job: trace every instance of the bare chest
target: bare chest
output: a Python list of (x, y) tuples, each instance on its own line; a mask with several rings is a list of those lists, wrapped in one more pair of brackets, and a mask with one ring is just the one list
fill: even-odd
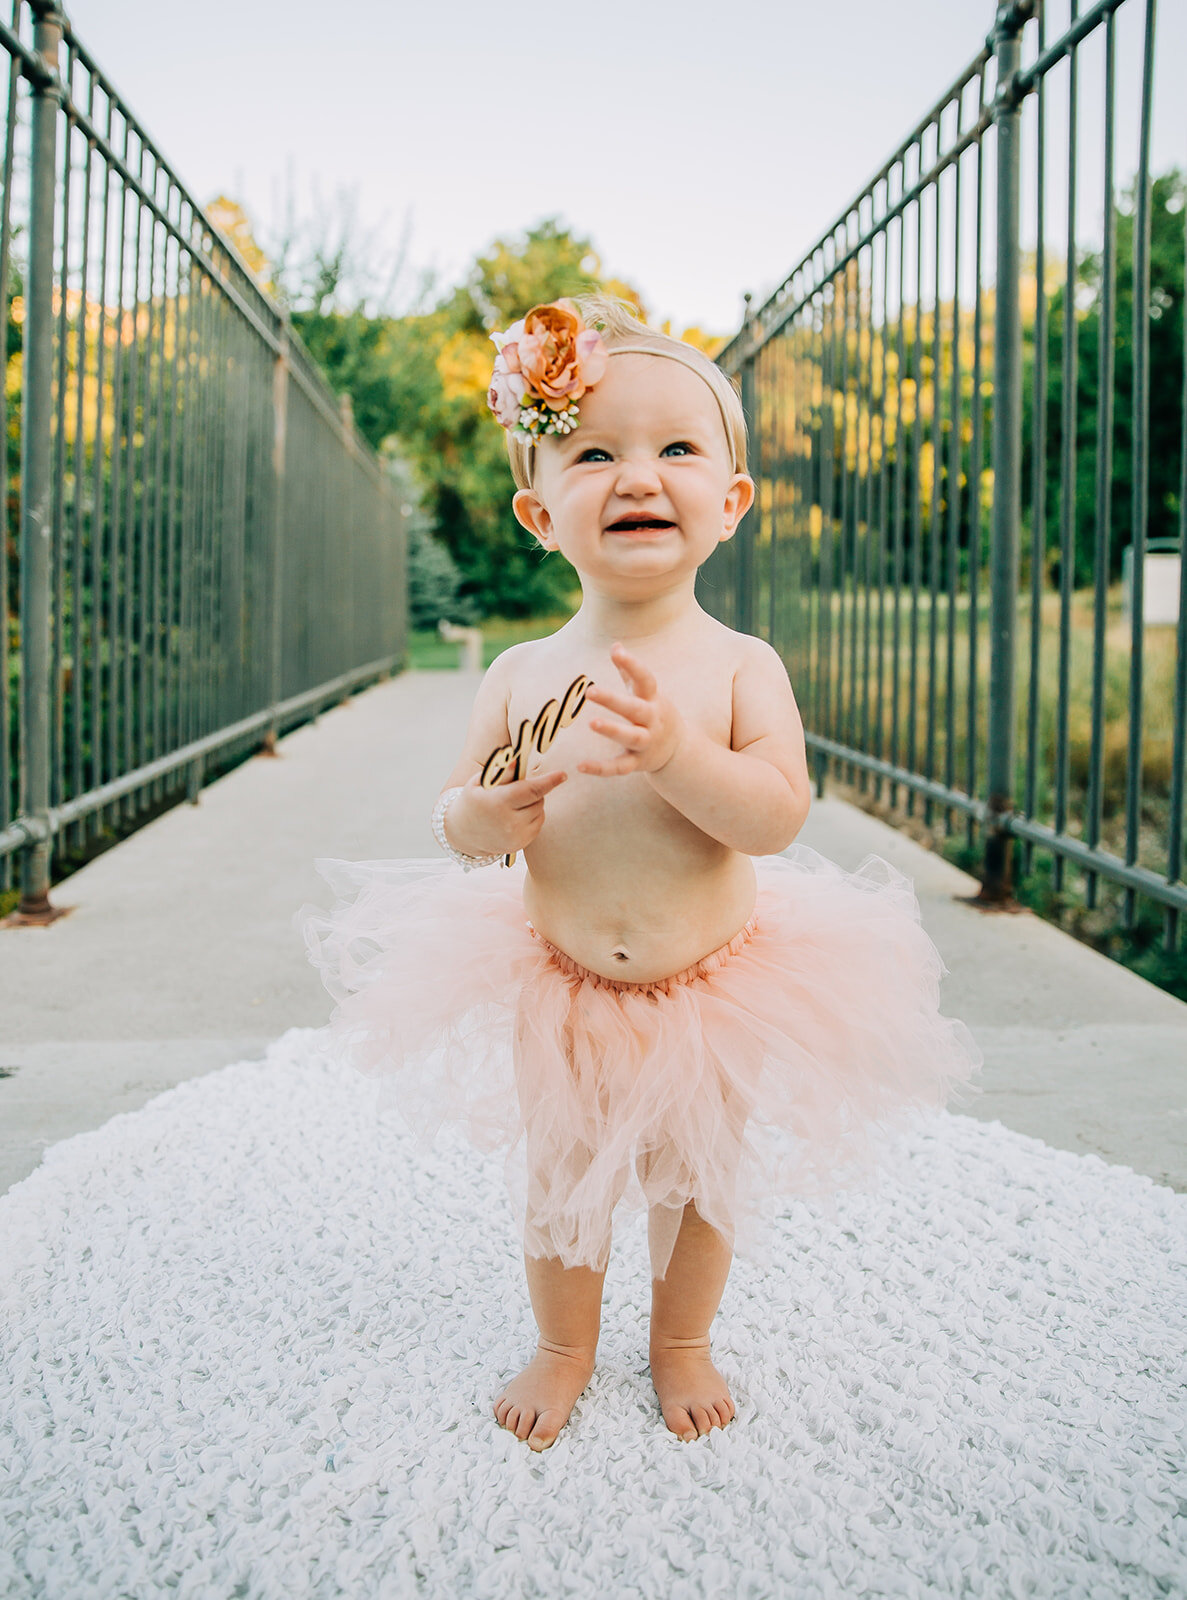
[[(670, 816), (671, 808), (657, 796), (643, 773), (611, 777), (583, 774), (576, 769), (583, 760), (609, 760), (623, 751), (622, 743), (590, 726), (592, 720), (620, 720), (617, 713), (584, 701), (579, 679), (630, 697), (632, 692), (607, 654), (594, 652), (584, 655), (559, 651), (542, 655), (531, 671), (523, 671), (513, 686), (508, 703), (508, 724), (513, 748), (523, 750), (520, 772), (524, 777), (564, 769), (569, 780), (548, 798), (548, 823), (554, 834), (574, 827), (621, 839), (625, 822), (646, 828), (649, 820)], [(720, 647), (703, 652), (692, 662), (640, 656), (656, 676), (658, 693), (673, 702), (683, 721), (729, 749), (732, 730), (732, 687), (736, 664), (730, 651)], [(542, 726), (543, 738), (533, 735)]]

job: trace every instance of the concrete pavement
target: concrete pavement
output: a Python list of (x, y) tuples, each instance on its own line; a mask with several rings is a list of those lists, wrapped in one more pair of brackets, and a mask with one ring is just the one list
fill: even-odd
[[(433, 799), (456, 757), (479, 674), (410, 672), (371, 689), (284, 738), (276, 760), (258, 756), (96, 860), (53, 891), (54, 902), (72, 911), (47, 928), (0, 930), (0, 1120), (0, 1191), (34, 1170), (48, 1144), (91, 1128), (185, 1079), (264, 1052), (266, 1044), (292, 1026), (320, 1026), (331, 1004), (292, 927), (293, 912), (306, 900), (325, 901), (330, 893), (313, 868), (314, 857), (366, 858), (439, 855), (428, 822)], [(986, 914), (968, 905), (975, 881), (876, 819), (836, 799), (817, 802), (802, 839), (849, 868), (874, 851), (914, 878), (927, 926), (950, 968), (943, 1006), (970, 1024), (986, 1054), (982, 1094), (968, 1112), (1078, 1153), (1091, 1152), (1187, 1191), (1187, 1007), (1030, 914)]]

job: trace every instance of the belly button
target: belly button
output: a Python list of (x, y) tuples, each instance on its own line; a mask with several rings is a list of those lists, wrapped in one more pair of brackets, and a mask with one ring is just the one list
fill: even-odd
[(629, 953), (620, 950), (613, 953), (615, 959), (622, 961), (629, 960)]

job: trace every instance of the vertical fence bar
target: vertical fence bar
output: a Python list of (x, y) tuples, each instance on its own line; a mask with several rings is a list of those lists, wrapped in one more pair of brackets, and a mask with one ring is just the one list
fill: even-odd
[[(1104, 120), (1104, 209), (1101, 276), (1101, 303), (1099, 341), (1094, 548), (1093, 643), (1090, 752), (1084, 827), (1085, 842), (1092, 849), (1099, 844), (1103, 818), (1106, 646), (1110, 540), (1112, 521), (1114, 402), (1115, 280), (1114, 108), (1115, 104), (1115, 19), (1111, 14), (1106, 22)], [(1097, 905), (1098, 874), (1088, 871), (1085, 880), (1086, 905), (1091, 909)]]
[(55, 213), (55, 189), (58, 100), (57, 70), (63, 23), (52, 0), (34, 0), (34, 48), (45, 63), (46, 73), (32, 84), (29, 253), (24, 336), (24, 393), (21, 436), (21, 700), (24, 748), (21, 778), (21, 806), (31, 843), (22, 853), (20, 919), (44, 923), (59, 914), (49, 906), (51, 835), (49, 809), (52, 754), (50, 748), (51, 654), (52, 476)]
[[(903, 396), (905, 375), (906, 211), (899, 214), (898, 225), (895, 392), (893, 517), (892, 540), (892, 586), (889, 761), (896, 766), (901, 760), (900, 724), (901, 646), (901, 608), (904, 561), (904, 523), (906, 506)], [(898, 787), (892, 780), (887, 796), (892, 807), (898, 803)], [(900, 182), (905, 189), (905, 168), (900, 164)]]
[[(1179, 508), (1179, 546), (1180, 574), (1177, 621), (1171, 780), (1170, 785), (1170, 817), (1167, 845), (1167, 878), (1172, 885), (1181, 881), (1183, 862), (1184, 787), (1187, 770), (1187, 319), (1185, 315), (1183, 325)], [(1168, 951), (1174, 951), (1177, 942), (1180, 920), (1179, 908), (1167, 905), (1164, 916), (1164, 942)], [(1187, 279), (1187, 211), (1184, 207), (1184, 272)]]
[(1007, 2), (999, 7), (993, 37), (996, 61), (996, 89), (993, 113), (996, 141), (997, 232), (994, 361), (994, 400), (991, 445), (994, 490), (991, 535), (989, 726), (987, 760), (988, 809), (981, 900), (1004, 902), (1011, 894), (1011, 849), (1008, 829), (1014, 784), (1015, 740), (1015, 622), (1019, 556), (1021, 400), (1021, 325), (1019, 295), (1020, 113), (1014, 82), (1021, 58), (1020, 33), (1031, 7)]
[[(913, 412), (911, 460), (910, 608), (907, 719), (907, 763), (913, 772), (919, 768), (918, 712), (920, 665), (919, 617), (920, 593), (923, 580), (922, 555), (922, 482), (923, 432), (922, 412), (923, 372), (924, 228), (924, 196), (921, 192), (915, 202), (916, 236), (914, 314), (912, 342)], [(917, 795), (912, 788), (907, 795), (907, 811), (914, 816)], [(922, 134), (917, 149), (917, 171), (924, 171)]]
[[(951, 325), (951, 363), (949, 405), (949, 446), (947, 454), (948, 544), (945, 721), (944, 782), (949, 789), (955, 786), (957, 727), (957, 626), (960, 565), (962, 423), (960, 346), (961, 342), (961, 242), (963, 227), (961, 180), (962, 161), (955, 165), (953, 206), (954, 214), (953, 290)], [(958, 103), (957, 132), (959, 137), (963, 113), (963, 95)], [(945, 829), (949, 831), (953, 822), (951, 809), (945, 812)]]
[[(3, 348), (4, 382), (0, 384), (0, 454), (3, 494), (0, 506), (0, 828), (7, 827), (12, 819), (14, 806), (11, 761), (12, 709), (9, 679), (9, 519), (10, 479), (8, 449), (8, 407), (7, 392), (10, 252), (12, 237), (11, 196), (20, 73), (14, 57), (9, 66), (5, 140), (0, 207), (0, 314), (3, 318)], [(13, 863), (10, 854), (0, 857), (0, 890), (10, 890), (13, 878)], [(19, 33), (22, 0), (14, 0), (12, 16), (13, 31)]]
[[(1045, 244), (1045, 106), (1046, 76), (1036, 85), (1036, 212), (1034, 354), (1031, 394), (1032, 415), (1031, 438), (1031, 525), (1026, 742), (1023, 787), (1023, 807), (1026, 817), (1035, 817), (1038, 805), (1038, 769), (1040, 745), (1040, 705), (1042, 634), (1042, 589), (1045, 572), (1047, 467), (1047, 310)], [(1029, 841), (1022, 847), (1023, 873), (1029, 873), (1034, 846)], [(1041, 52), (1045, 44), (1045, 15), (1041, 7), (1038, 18), (1038, 47)]]
[[(1054, 775), (1054, 828), (1061, 835), (1066, 832), (1070, 775), (1070, 720), (1072, 617), (1076, 558), (1078, 330), (1076, 300), (1077, 268), (1076, 232), (1077, 216), (1077, 170), (1078, 54), (1073, 50), (1068, 63), (1069, 72), (1067, 214), (1061, 390), (1060, 556), (1060, 594), (1055, 768)], [(1053, 865), (1053, 885), (1057, 892), (1063, 888), (1065, 859), (1057, 853)], [(1078, 17), (1078, 0), (1071, 0), (1070, 16), (1073, 23)]]
[[(833, 279), (841, 297), (838, 333), (840, 344), (839, 380), (840, 432), (837, 462), (838, 479), (836, 529), (836, 598), (835, 615), (836, 665), (829, 668), (836, 685), (836, 711), (832, 737), (844, 743), (847, 735), (847, 700), (849, 689), (847, 670), (847, 631), (846, 598), (849, 586), (848, 577), (850, 533), (849, 414), (851, 304), (850, 272), (848, 266)], [(846, 252), (849, 243), (847, 222), (841, 248)]]
[[(93, 672), (98, 658), (94, 620), (95, 589), (94, 528), (89, 526), (84, 546), (84, 485), (87, 470), (85, 397), (88, 361), (89, 269), (91, 225), (91, 186), (92, 150), (86, 140), (82, 170), (83, 205), (81, 223), (80, 283), (78, 316), (74, 423), (73, 512), (72, 534), (75, 593), (73, 611), (73, 632), (71, 789), (74, 795), (84, 793), (83, 735), (88, 699), (85, 692), (87, 669)], [(76, 844), (85, 843), (88, 831), (86, 819), (71, 830), (71, 841)], [(93, 120), (95, 88), (93, 74), (88, 77), (88, 114)], [(84, 585), (84, 548), (89, 555), (89, 583)], [(89, 589), (89, 605), (84, 613), (83, 588)]]
[[(971, 796), (977, 794), (978, 760), (979, 663), (982, 542), (982, 479), (984, 415), (983, 383), (984, 145), (979, 140), (976, 149), (976, 179), (974, 217), (974, 287), (972, 391), (973, 401), (970, 446), (969, 492), (968, 633), (968, 678), (966, 712), (967, 732), (966, 793)], [(984, 108), (985, 78), (983, 69), (978, 80), (978, 115)], [(965, 838), (970, 851), (975, 845), (975, 822), (970, 814)]]
[[(734, 536), (737, 546), (737, 607), (734, 626), (741, 631), (753, 632), (754, 610), (753, 586), (755, 569), (754, 552), (755, 529), (761, 509), (756, 505), (744, 517)], [(755, 367), (757, 358), (753, 356), (744, 363), (741, 375), (741, 399), (750, 439), (756, 439), (756, 396)]]
[(288, 330), (287, 320), (281, 325), (279, 346), (274, 358), (272, 399), (273, 429), (271, 461), (273, 508), (271, 535), (270, 589), (271, 597), (270, 684), (269, 693), (273, 714), (266, 736), (266, 749), (275, 753), (278, 733), (275, 711), (282, 697), (283, 630), (283, 550), (289, 378)]
[[(932, 284), (931, 430), (931, 485), (928, 512), (928, 593), (927, 688), (924, 773), (927, 778), (934, 778), (936, 772), (937, 718), (938, 625), (941, 563), (943, 460), (942, 307), (942, 177), (937, 177), (932, 187), (934, 257)], [(927, 796), (924, 806), (924, 821), (930, 826), (933, 813), (933, 802)], [(937, 155), (942, 146), (941, 136), (943, 120), (942, 112), (935, 125)]]
[[(52, 520), (50, 598), (51, 613), (50, 722), (50, 806), (57, 807), (65, 798), (65, 774), (67, 733), (65, 695), (66, 624), (68, 584), (73, 587), (76, 575), (68, 569), (64, 536), (64, 495), (66, 439), (66, 401), (69, 378), (69, 329), (68, 308), (70, 279), (72, 128), (67, 124), (60, 144), (61, 172), (57, 196), (60, 212), (55, 234), (60, 252), (55, 270), (56, 306), (54, 350), (52, 476), (49, 500)], [(73, 75), (73, 54), (67, 42), (62, 82), (69, 93)]]
[[(881, 232), (882, 252), (882, 297), (879, 345), (879, 488), (877, 520), (876, 567), (878, 584), (875, 711), (873, 722), (876, 758), (884, 759), (886, 714), (885, 697), (886, 600), (889, 505), (889, 472), (887, 427), (888, 421), (887, 388), (889, 379), (890, 275), (890, 232), (888, 227)], [(878, 771), (875, 783), (875, 798), (881, 802), (884, 786), (883, 774)], [(888, 174), (886, 182), (888, 204), (890, 191)]]
[[(1151, 228), (1150, 153), (1156, 0), (1146, 0), (1139, 156), (1133, 230), (1133, 386), (1131, 399), (1133, 426), (1132, 497), (1131, 631), (1128, 748), (1125, 817), (1125, 863), (1130, 867), (1138, 861), (1140, 841), (1143, 738), (1144, 626), (1144, 566), (1146, 550), (1149, 483)], [(1135, 892), (1127, 885), (1124, 896), (1125, 926), (1132, 927), (1135, 917)]]
[[(854, 668), (860, 688), (860, 722), (856, 736), (865, 750), (870, 747), (872, 724), (871, 708), (873, 603), (872, 598), (872, 552), (874, 544), (874, 402), (875, 382), (874, 359), (876, 270), (876, 252), (872, 242), (868, 251), (868, 276), (865, 306), (866, 352), (863, 366), (865, 390), (863, 406), (864, 464), (864, 530), (861, 534), (860, 564), (859, 568), (862, 612), (860, 673)], [(863, 768), (858, 773), (863, 791), (869, 787), (869, 772)]]

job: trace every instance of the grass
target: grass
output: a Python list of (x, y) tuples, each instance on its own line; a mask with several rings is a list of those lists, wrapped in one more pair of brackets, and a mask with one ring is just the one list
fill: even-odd
[[(569, 613), (552, 616), (522, 619), (487, 617), (480, 625), (483, 643), (482, 662), (485, 669), (501, 653), (514, 644), (544, 637), (554, 632), (569, 619)], [(408, 666), (416, 670), (456, 670), (460, 662), (462, 645), (443, 641), (435, 630), (415, 630), (410, 633)]]
[[(805, 611), (793, 601), (783, 609), (781, 645), (809, 727), (969, 792), (969, 752), (974, 756), (972, 791), (978, 793), (984, 783), (991, 632), (986, 603), (979, 605), (975, 658), (976, 712), (971, 725), (968, 710), (970, 607), (962, 595), (951, 612), (943, 595), (935, 610), (936, 673), (929, 734), (929, 653), (933, 616), (925, 594), (916, 613), (916, 678), (913, 695), (910, 678), (910, 596), (900, 598), (900, 636), (896, 662), (891, 633), (891, 595), (886, 593), (880, 695), (876, 595), (871, 606), (868, 666), (859, 614), (856, 680), (848, 650), (853, 633), (852, 599), (833, 596), (831, 678), (835, 687), (840, 669), (841, 706), (833, 705), (831, 721), (811, 687), (810, 664), (795, 643), (807, 624)], [(1062, 749), (1059, 736), (1060, 663), (1059, 654), (1060, 597), (1052, 592), (1042, 596), (1036, 671), (1033, 666), (1029, 597), (1020, 597), (1016, 622), (1016, 800), (1036, 821), (1055, 825), (1060, 763), (1065, 763), (1064, 826), (1069, 835), (1084, 835), (1093, 756), (1093, 595), (1086, 590), (1075, 595), (1069, 612), (1066, 740)], [(1138, 863), (1157, 872), (1166, 872), (1173, 756), (1175, 645), (1173, 628), (1147, 628), (1143, 654), (1140, 806), (1137, 831)], [(1118, 585), (1109, 592), (1104, 637), (1103, 717), (1099, 745), (1101, 788), (1100, 845), (1115, 854), (1125, 855), (1131, 642)], [(1032, 681), (1036, 715), (1033, 765), (1028, 765)], [(947, 648), (950, 629), (955, 645), (950, 696)], [(813, 601), (812, 638), (819, 636), (819, 607)], [(898, 745), (891, 741), (897, 703)], [(841, 632), (845, 639), (844, 660), (838, 663)]]
[[(1129, 768), (1131, 636), (1118, 585), (1109, 591), (1104, 630), (1103, 717), (1095, 753), (1093, 734), (1093, 594), (1076, 592), (1067, 616), (1066, 737), (1060, 741), (1060, 597), (1052, 592), (1041, 596), (1036, 669), (1028, 596), (1019, 598), (1016, 631), (1017, 758), (1014, 791), (1018, 808), (1046, 825), (1056, 826), (1060, 763), (1066, 772), (1062, 824), (1067, 835), (1085, 839), (1093, 759), (1100, 760), (1100, 847), (1124, 860), (1127, 840), (1126, 785)], [(932, 614), (925, 594), (917, 616), (917, 680), (912, 698), (909, 674), (909, 596), (901, 597), (897, 695), (899, 729), (898, 764), (939, 778), (967, 791), (969, 746), (975, 755), (973, 791), (980, 794), (984, 782), (990, 641), (987, 610), (980, 609), (975, 664), (979, 706), (971, 728), (966, 701), (970, 667), (968, 601), (962, 596), (950, 615), (943, 595), (934, 614), (937, 636), (932, 756), (928, 762), (928, 659)], [(1180, 998), (1187, 1000), (1187, 955), (1181, 934), (1161, 904), (1139, 896), (1129, 904), (1124, 891), (1034, 847), (1015, 847), (1015, 892), (1018, 900), (1071, 934)], [(1147, 628), (1142, 651), (1141, 781), (1136, 831), (1137, 863), (1161, 874), (1168, 870), (1174, 742), (1175, 629)], [(963, 816), (900, 791), (892, 806), (886, 784), (835, 761), (829, 778), (850, 798), (976, 875), (982, 849)], [(851, 723), (835, 711), (832, 731), (813, 707), (805, 706), (809, 723), (843, 742), (890, 757), (896, 662), (891, 648), (888, 595), (882, 664), (883, 695), (877, 696), (876, 602), (871, 611), (870, 678), (863, 675), (863, 640), (859, 629), (856, 713)], [(948, 726), (947, 638), (950, 625), (955, 642), (951, 730)], [(834, 675), (840, 599), (833, 597)], [(1033, 697), (1035, 734), (1033, 762), (1027, 762)], [(913, 752), (907, 735), (913, 698), (915, 738)], [(846, 638), (852, 626), (851, 600), (846, 602)], [(795, 652), (788, 650), (789, 671), (797, 677)], [(798, 620), (794, 604), (784, 613), (787, 624)]]

